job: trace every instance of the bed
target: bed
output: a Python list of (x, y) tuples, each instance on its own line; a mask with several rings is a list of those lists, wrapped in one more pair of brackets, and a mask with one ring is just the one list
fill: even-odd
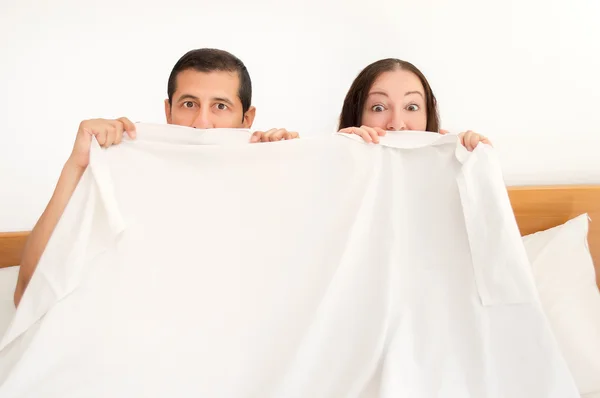
[[(600, 398), (600, 385), (597, 377), (600, 372), (600, 345), (596, 336), (600, 329), (600, 296), (593, 282), (592, 266), (589, 252), (592, 256), (596, 275), (596, 285), (600, 287), (600, 213), (600, 185), (567, 185), (563, 186), (536, 186), (514, 187), (507, 189), (519, 228), (527, 250), (527, 239), (546, 236), (549, 229), (558, 230), (577, 219), (580, 233), (575, 239), (580, 254), (584, 252), (584, 258), (576, 256), (573, 244), (569, 246), (566, 235), (557, 235), (552, 247), (561, 246), (562, 257), (552, 250), (547, 251), (540, 267), (530, 256), (533, 271), (542, 271), (542, 278), (536, 278), (536, 284), (544, 309), (574, 377), (582, 398)], [(27, 231), (0, 233), (0, 324), (6, 329), (15, 311), (12, 300), (21, 254), (29, 234)], [(582, 259), (587, 270), (587, 286), (573, 285), (574, 280), (581, 282), (582, 268), (577, 265)], [(553, 278), (553, 284), (538, 283), (548, 277)], [(588, 224), (585, 217), (577, 217), (585, 213), (594, 221)], [(584, 240), (587, 229), (587, 251)], [(558, 264), (559, 268), (552, 269), (552, 263)], [(556, 303), (553, 307), (547, 303)], [(561, 330), (568, 332), (561, 335)]]
[[(563, 186), (536, 186), (514, 187), (509, 188), (509, 195), (520, 230), (523, 236), (548, 229), (562, 224), (580, 214), (587, 213), (591, 219), (597, 221), (590, 223), (588, 242), (595, 265), (598, 285), (600, 288), (600, 185), (565, 185)], [(0, 234), (0, 268), (15, 266), (19, 264), (22, 251), (28, 236), (28, 232), (9, 232)]]

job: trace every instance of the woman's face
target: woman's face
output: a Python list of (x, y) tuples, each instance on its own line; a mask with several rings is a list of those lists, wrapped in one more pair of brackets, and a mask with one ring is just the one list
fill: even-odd
[(363, 110), (362, 125), (381, 128), (388, 131), (409, 130), (425, 131), (427, 126), (427, 119), (425, 95), (423, 85), (417, 76), (409, 71), (399, 69), (382, 73), (376, 80), (370, 90)]

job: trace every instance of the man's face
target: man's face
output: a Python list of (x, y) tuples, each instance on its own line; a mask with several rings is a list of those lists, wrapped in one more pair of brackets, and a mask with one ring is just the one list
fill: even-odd
[(201, 72), (191, 69), (178, 73), (176, 80), (176, 90), (173, 95), (171, 104), (165, 99), (165, 111), (167, 123), (203, 129), (214, 128), (250, 128), (254, 119), (255, 108), (251, 107), (244, 115), (241, 101), (238, 95), (239, 77), (237, 73), (225, 71)]

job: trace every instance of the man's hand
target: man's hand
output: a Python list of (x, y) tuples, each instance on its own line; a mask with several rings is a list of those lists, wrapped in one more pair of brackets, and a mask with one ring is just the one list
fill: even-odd
[(299, 134), (296, 132), (291, 132), (284, 129), (278, 129), (274, 128), (269, 130), (265, 132), (259, 131), (254, 132), (251, 137), (250, 141), (251, 143), (264, 142), (271, 142), (285, 140), (295, 139), (299, 138)]
[(123, 117), (116, 120), (100, 119), (94, 119), (82, 121), (79, 127), (72, 153), (68, 162), (82, 169), (88, 168), (89, 160), (89, 156), (92, 136), (95, 136), (99, 144), (105, 148), (118, 144), (122, 141), (123, 133), (126, 132), (130, 138), (134, 139), (136, 135), (135, 126), (129, 119)]
[(72, 153), (64, 166), (53, 195), (43, 214), (32, 231), (26, 243), (21, 259), (18, 279), (14, 295), (14, 301), (17, 307), (33, 274), (51, 236), (80, 179), (89, 163), (89, 156), (92, 136), (96, 137), (100, 145), (106, 148), (121, 142), (124, 130), (133, 139), (135, 135), (135, 125), (125, 117), (117, 120), (94, 119), (81, 122), (77, 134)]

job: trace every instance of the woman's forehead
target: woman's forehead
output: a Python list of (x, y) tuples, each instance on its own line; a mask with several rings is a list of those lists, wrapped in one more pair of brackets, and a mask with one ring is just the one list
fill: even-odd
[(390, 71), (382, 73), (375, 81), (369, 91), (369, 94), (374, 93), (390, 96), (390, 97), (399, 95), (404, 96), (407, 92), (420, 91), (423, 95), (423, 86), (419, 78), (413, 73), (409, 71), (398, 69), (399, 70)]

